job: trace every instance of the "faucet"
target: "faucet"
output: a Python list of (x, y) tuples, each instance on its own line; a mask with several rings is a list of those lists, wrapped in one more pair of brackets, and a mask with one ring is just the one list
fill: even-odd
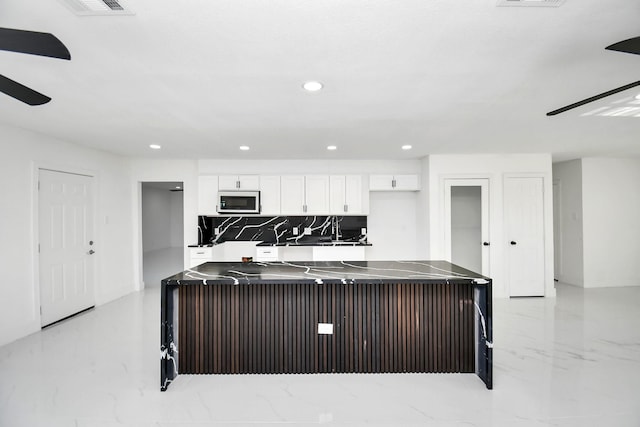
[(342, 236), (340, 230), (339, 221), (337, 216), (332, 216), (331, 222), (332, 226), (332, 234), (333, 240), (340, 240)]

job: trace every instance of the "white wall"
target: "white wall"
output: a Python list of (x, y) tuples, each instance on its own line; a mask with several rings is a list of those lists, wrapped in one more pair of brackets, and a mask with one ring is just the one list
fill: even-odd
[(170, 240), (169, 245), (172, 247), (179, 247), (184, 246), (184, 206), (183, 202), (184, 202), (183, 192), (169, 192), (170, 196)]
[(0, 125), (0, 179), (3, 184), (1, 192), (3, 202), (0, 206), (0, 238), (3, 243), (0, 249), (0, 270), (2, 277), (0, 284), (0, 293), (3, 303), (0, 312), (0, 346), (40, 329), (39, 300), (39, 287), (37, 273), (37, 192), (37, 168), (42, 167), (60, 170), (86, 173), (94, 176), (96, 209), (95, 214), (96, 234), (95, 238), (96, 262), (96, 304), (102, 304), (133, 291), (133, 255), (130, 244), (132, 228), (130, 218), (131, 203), (130, 172), (127, 160), (121, 157), (81, 147), (34, 133)]
[(270, 174), (274, 175), (297, 174), (385, 174), (394, 173), (417, 174), (421, 173), (421, 160), (415, 160), (229, 160), (203, 159), (197, 161), (199, 175), (239, 174)]
[(370, 213), (367, 218), (368, 234), (368, 240), (373, 246), (366, 248), (367, 260), (416, 260), (421, 258), (418, 254), (418, 234), (416, 230), (418, 221), (418, 192), (370, 192)]
[(638, 267), (640, 256), (640, 160), (605, 158), (583, 158), (582, 163), (582, 192), (584, 223), (584, 287), (627, 286), (640, 286), (640, 271)]
[(555, 273), (557, 279), (562, 282), (579, 286), (583, 286), (584, 275), (583, 254), (583, 215), (582, 206), (583, 202), (582, 189), (582, 160), (573, 160), (553, 164), (553, 179), (556, 184), (556, 198), (559, 202), (559, 206), (555, 208), (559, 216), (553, 219), (558, 222), (559, 235), (555, 238), (557, 243), (554, 253), (559, 267)]
[(445, 248), (444, 193), (444, 179), (449, 178), (487, 178), (489, 182), (489, 204), (490, 260), (489, 275), (493, 280), (493, 296), (506, 298), (509, 294), (506, 281), (507, 266), (506, 249), (507, 243), (504, 236), (503, 199), (503, 184), (505, 176), (540, 176), (544, 178), (545, 265), (545, 296), (556, 296), (553, 278), (553, 239), (552, 180), (552, 169), (551, 156), (547, 154), (498, 154), (494, 155), (431, 155), (429, 159), (430, 259), (448, 259)]
[(170, 233), (172, 220), (171, 219), (171, 200), (169, 191), (149, 186), (143, 184), (142, 195), (142, 223), (143, 251), (147, 252), (171, 247), (171, 238)]
[(142, 225), (143, 251), (145, 252), (174, 247), (183, 247), (184, 243), (183, 230), (184, 232), (183, 192), (171, 191), (143, 184), (142, 197)]

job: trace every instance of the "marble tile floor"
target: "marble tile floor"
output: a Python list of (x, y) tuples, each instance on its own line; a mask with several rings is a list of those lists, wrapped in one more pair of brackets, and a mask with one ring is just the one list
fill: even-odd
[(164, 394), (159, 391), (159, 291), (156, 287), (132, 294), (0, 348), (0, 426), (93, 427), (135, 426), (139, 427), (284, 425), (289, 426), (457, 426), (535, 427), (544, 426), (581, 427), (597, 426), (640, 427), (640, 287), (585, 290), (560, 284), (556, 299), (530, 298), (494, 300), (494, 390), (488, 390), (474, 374), (376, 374), (180, 376)]

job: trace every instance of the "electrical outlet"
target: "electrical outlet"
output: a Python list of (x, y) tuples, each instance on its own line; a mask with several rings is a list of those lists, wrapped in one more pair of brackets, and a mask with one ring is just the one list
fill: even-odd
[(310, 235), (312, 234), (312, 230), (311, 227), (305, 227), (304, 231), (304, 235)]
[(361, 235), (366, 235), (367, 233), (367, 229), (363, 227), (362, 229), (361, 227)]
[(298, 227), (293, 227), (292, 230), (293, 235), (298, 235), (299, 233)]
[(319, 323), (318, 326), (318, 334), (325, 335), (333, 335), (333, 324), (329, 323)]
[(214, 228), (214, 235), (218, 235), (220, 234), (219, 229), (220, 228)]

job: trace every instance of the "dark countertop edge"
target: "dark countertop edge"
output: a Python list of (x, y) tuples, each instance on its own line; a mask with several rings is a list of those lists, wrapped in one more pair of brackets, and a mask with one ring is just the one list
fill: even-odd
[[(362, 246), (367, 247), (373, 245), (370, 243), (351, 242), (339, 243), (339, 244), (327, 242), (323, 243), (278, 243), (260, 242), (256, 244), (256, 246), (265, 247), (287, 247), (310, 246), (333, 247), (357, 247)], [(220, 245), (227, 242), (221, 242), (221, 243), (201, 245), (188, 245), (187, 248), (196, 248), (211, 247), (215, 246)], [(251, 240), (246, 242), (252, 242)]]
[(263, 242), (256, 245), (262, 247), (288, 247), (309, 246), (332, 247), (350, 247), (369, 246), (373, 245), (370, 243), (351, 242), (339, 243), (323, 242), (309, 243), (273, 243)]
[(240, 286), (270, 284), (290, 284), (311, 285), (334, 284), (354, 285), (355, 284), (374, 284), (397, 283), (444, 284), (442, 283), (456, 284), (466, 284), (491, 285), (491, 279), (485, 279), (481, 278), (475, 279), (449, 279), (445, 278), (433, 279), (373, 279), (303, 279), (249, 279), (239, 278), (237, 281), (229, 279), (186, 279), (182, 280), (170, 279), (164, 279), (161, 281), (162, 285), (174, 286), (197, 285), (223, 285)]

